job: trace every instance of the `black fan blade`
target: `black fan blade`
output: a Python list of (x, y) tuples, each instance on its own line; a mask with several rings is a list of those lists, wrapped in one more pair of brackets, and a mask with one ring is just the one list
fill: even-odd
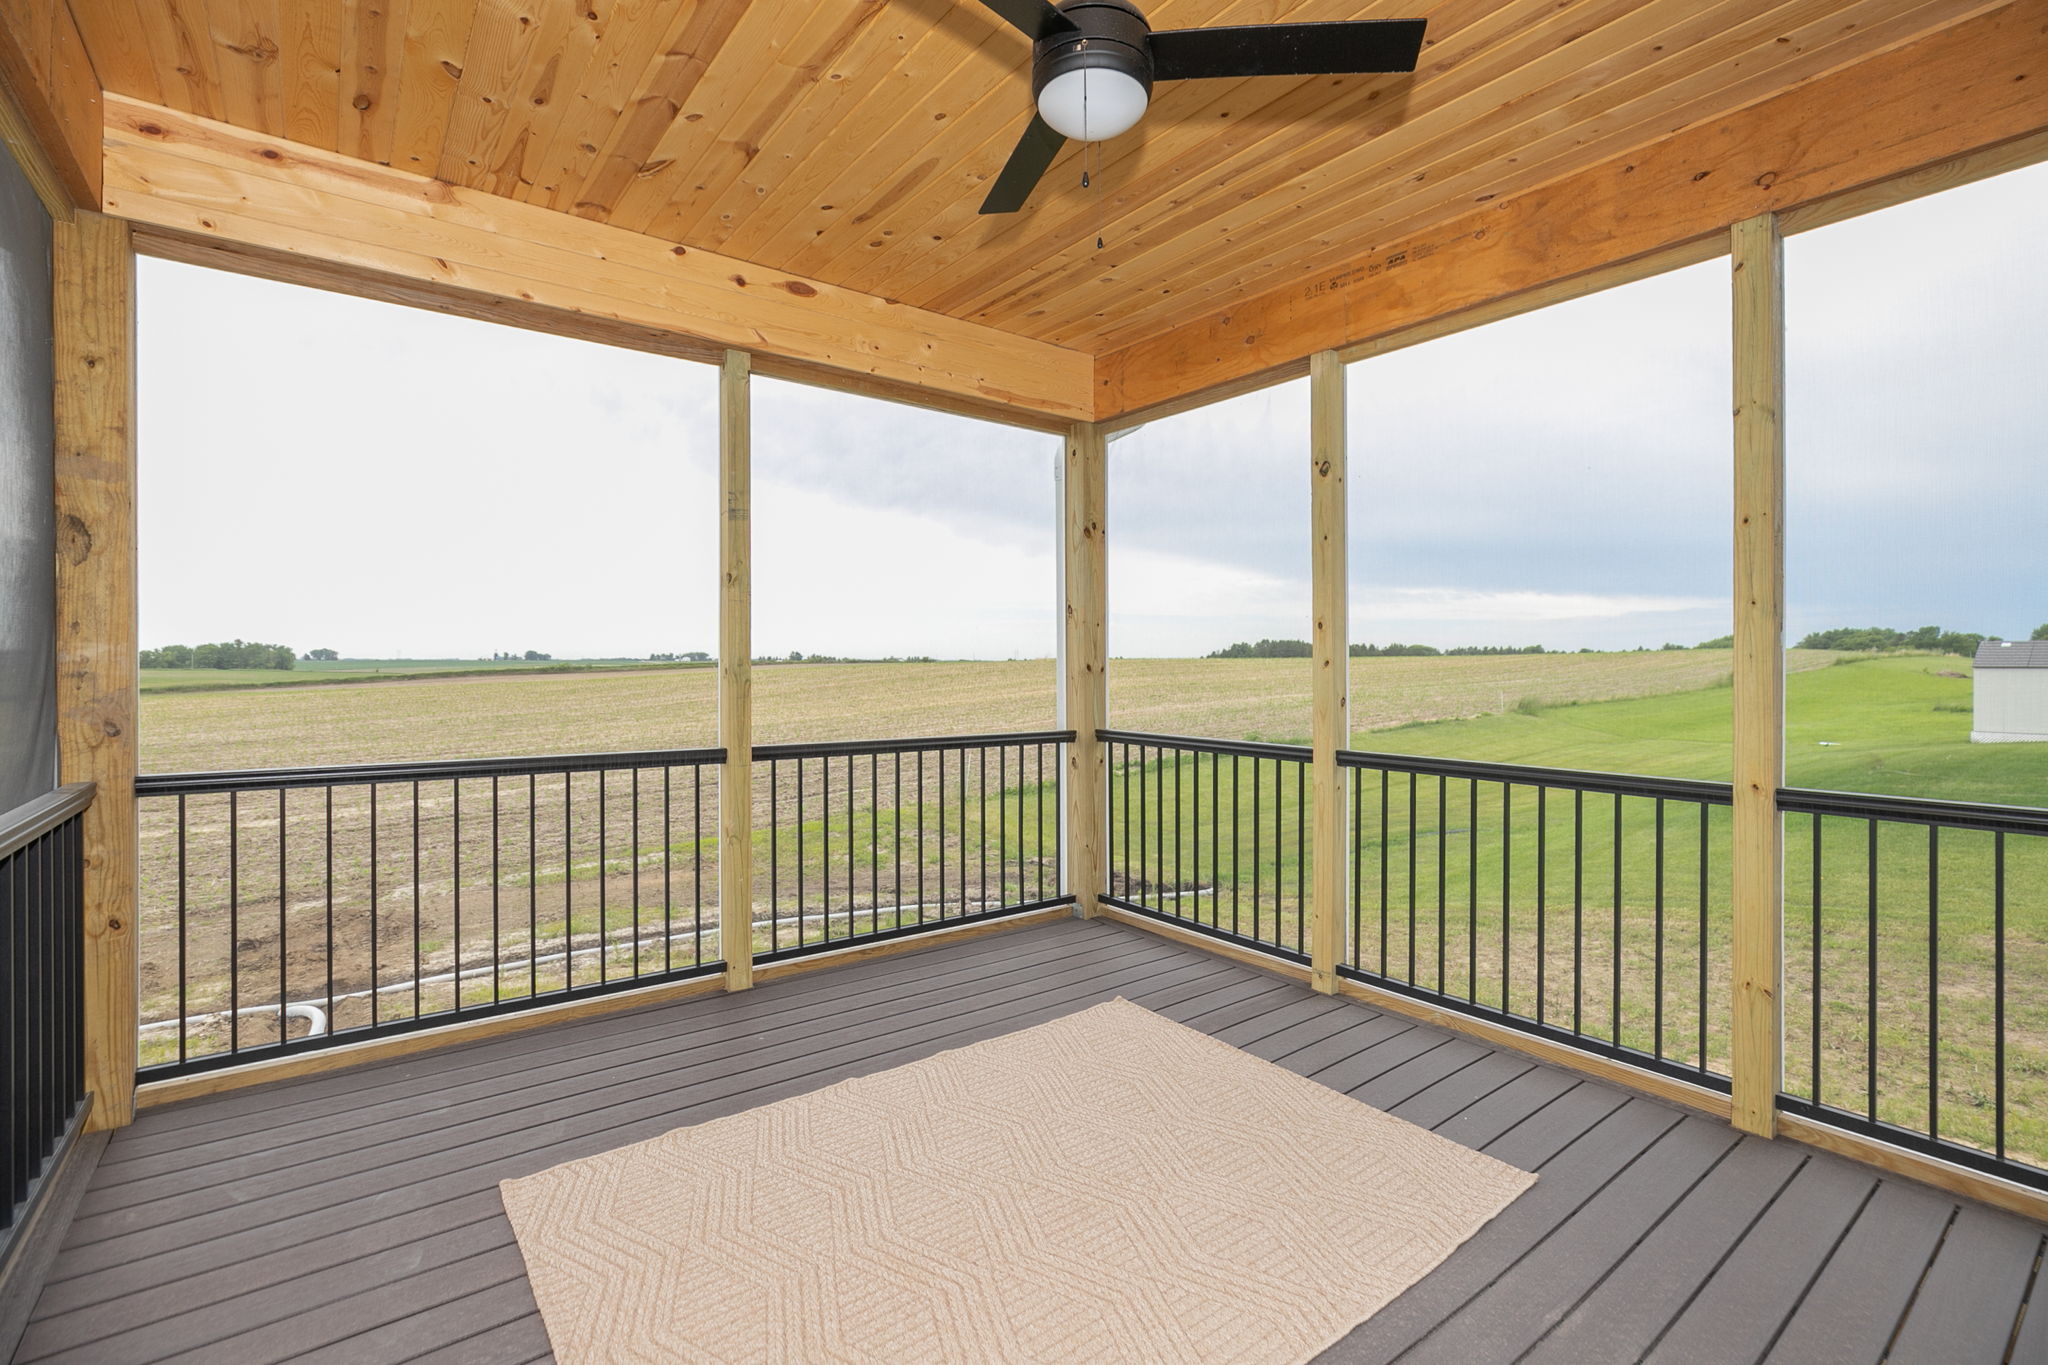
[(1207, 28), (1154, 32), (1150, 39), (1155, 81), (1200, 78), (1409, 72), (1417, 65), (1427, 20), (1346, 21)]
[(982, 0), (983, 4), (1013, 26), (1035, 41), (1058, 32), (1075, 29), (1076, 25), (1046, 0)]
[(1067, 140), (1048, 125), (1042, 117), (1034, 115), (978, 212), (985, 214), (1016, 212), (1024, 206), (1032, 190), (1045, 173)]

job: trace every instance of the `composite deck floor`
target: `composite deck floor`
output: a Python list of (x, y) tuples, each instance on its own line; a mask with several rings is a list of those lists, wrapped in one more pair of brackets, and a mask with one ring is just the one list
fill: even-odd
[(746, 993), (671, 1004), (145, 1112), (108, 1144), (18, 1350), (18, 1362), (527, 1362), (552, 1358), (495, 1185), (558, 1163), (1042, 1021), (1120, 995), (1541, 1176), (1537, 1185), (1421, 1282), (1326, 1353), (1327, 1362), (2048, 1361), (2048, 1301), (2026, 1313), (2043, 1245), (2043, 1227), (1789, 1142), (1742, 1139), (1726, 1125), (1614, 1087), (1122, 926), (1064, 921), (790, 978)]

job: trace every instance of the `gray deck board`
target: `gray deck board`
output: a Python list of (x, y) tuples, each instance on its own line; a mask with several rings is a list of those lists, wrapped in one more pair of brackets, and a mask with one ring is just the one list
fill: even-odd
[(1901, 1325), (1893, 1342), (1893, 1357), (1902, 1361), (1940, 1360), (1963, 1361), (1999, 1360), (2005, 1354), (2033, 1275), (2033, 1262), (2041, 1247), (2042, 1231), (2037, 1225), (1985, 1208), (1967, 1205), (1959, 1210), (1921, 1284), (1911, 1313)]
[(1803, 1301), (1800, 1312), (1780, 1336), (1767, 1359), (1780, 1365), (1851, 1365), (1881, 1358), (1956, 1210), (1955, 1202), (1923, 1187), (1889, 1180), (1874, 1194)]
[(1652, 1359), (1676, 1363), (1717, 1358), (1755, 1360), (1767, 1352), (1879, 1182), (1875, 1171), (1864, 1166), (1816, 1157), (1807, 1161), (1742, 1241), (1737, 1254), (1727, 1257), (1692, 1297), (1650, 1354)]
[[(1648, 1351), (1683, 1360), (1876, 1360), (1898, 1332), (1896, 1360), (1939, 1340), (1948, 1359), (1995, 1359), (2032, 1288), (2041, 1228), (1798, 1146), (1764, 1143), (1639, 1095), (1124, 926), (1062, 922), (822, 971), (737, 994), (708, 996), (152, 1110), (112, 1138), (37, 1304), (16, 1360), (259, 1365), (282, 1361), (523, 1365), (552, 1358), (496, 1188), (497, 1181), (991, 1037), (1121, 995), (1284, 1067), (1542, 1175), (1538, 1185), (1407, 1293), (1326, 1353), (1326, 1361), (1638, 1360)], [(2021, 1324), (2022, 1345), (2048, 1339), (2047, 1302)]]
[(1671, 1321), (1673, 1310), (1709, 1277), (1797, 1173), (1804, 1161), (1798, 1150), (1786, 1144), (1742, 1141), (1684, 1195), (1667, 1216), (1573, 1304), (1551, 1303), (1536, 1325), (1547, 1329), (1527, 1358), (1532, 1364), (1565, 1365), (1591, 1359), (1634, 1359), (1646, 1351)]

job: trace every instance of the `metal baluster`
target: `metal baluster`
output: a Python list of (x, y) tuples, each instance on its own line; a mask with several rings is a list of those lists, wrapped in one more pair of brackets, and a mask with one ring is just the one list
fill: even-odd
[(1478, 945), (1477, 908), (1479, 897), (1478, 856), (1478, 829), (1480, 809), (1478, 779), (1468, 781), (1468, 978), (1466, 1000), (1477, 1003), (1477, 953)]
[(1363, 770), (1354, 768), (1351, 773), (1351, 799), (1349, 817), (1352, 880), (1349, 913), (1351, 924), (1351, 964), (1355, 970), (1362, 969), (1363, 905)]
[(1446, 973), (1448, 893), (1447, 884), (1448, 851), (1447, 778), (1439, 773), (1436, 780), (1438, 798), (1437, 813), (1437, 855), (1438, 886), (1437, 907), (1438, 914), (1437, 937), (1436, 989), (1440, 995), (1447, 993)]
[(502, 879), (501, 870), (501, 789), (499, 776), (493, 775), (491, 779), (492, 909), (491, 941), (492, 939), (492, 1004), (499, 1003), (501, 996), (502, 953), (501, 896)]
[[(333, 786), (324, 787), (324, 855), (325, 943), (326, 1015), (330, 1034), (336, 1031), (334, 999), (334, 881)], [(183, 1060), (182, 1039), (179, 1059)], [(181, 980), (183, 974), (181, 954)]]
[(1878, 825), (1874, 819), (1867, 821), (1868, 951), (1867, 1010), (1867, 1117), (1874, 1123), (1878, 1115), (1879, 943), (1878, 916)]
[(528, 992), (529, 1002), (540, 995), (538, 960), (542, 945), (539, 926), (539, 848), (541, 840), (540, 819), (539, 774), (528, 772), (527, 776), (527, 921), (526, 957), (528, 964)]
[(1536, 943), (1537, 947), (1536, 974), (1536, 1020), (1540, 1024), (1546, 1020), (1547, 938), (1547, 840), (1548, 834), (1547, 787), (1539, 785), (1537, 791)]
[(1512, 830), (1512, 782), (1502, 782), (1503, 847), (1502, 916), (1501, 930), (1503, 953), (1500, 1007), (1503, 1013), (1511, 1013), (1512, 920), (1511, 905), (1513, 835)]
[(1994, 1120), (1996, 1156), (2002, 1161), (2006, 1158), (2006, 1039), (2005, 1016), (2006, 982), (2006, 878), (2005, 833), (1997, 830), (1994, 834)]
[(846, 901), (848, 939), (854, 937), (856, 932), (855, 921), (857, 885), (856, 854), (857, 832), (855, 756), (850, 753), (847, 757), (846, 792), (846, 855), (848, 878)]
[(1417, 898), (1417, 851), (1418, 823), (1417, 819), (1418, 775), (1412, 770), (1408, 775), (1407, 816), (1408, 820), (1407, 859), (1407, 966), (1405, 980), (1412, 985), (1416, 980), (1417, 948), (1416, 942), (1417, 930), (1416, 902)]
[(1655, 992), (1653, 1010), (1653, 1055), (1661, 1059), (1664, 1055), (1663, 1040), (1665, 966), (1665, 800), (1660, 797), (1654, 802), (1654, 838), (1655, 860), (1654, 897), (1654, 943), (1653, 976)]
[(240, 1008), (239, 995), (240, 936), (239, 931), (239, 867), (238, 792), (229, 791), (230, 835), (230, 922), (229, 945), (230, 993), (229, 1001), (230, 1017), (230, 1053), (240, 1052), (239, 1031)]
[(1709, 1070), (1708, 1052), (1709, 935), (1711, 809), (1704, 801), (1699, 806), (1699, 875), (1698, 1028), (1698, 1068), (1703, 1075)]
[(278, 1040), (281, 1048), (288, 1043), (288, 1017), (286, 1011), (289, 1002), (288, 958), (289, 910), (287, 848), (287, 811), (286, 790), (280, 786), (278, 790), (279, 950), (278, 975), (279, 983)]
[(1623, 798), (1618, 792), (1614, 797), (1613, 828), (1613, 888), (1611, 966), (1612, 977), (1611, 1018), (1611, 1042), (1619, 1047), (1622, 1043), (1623, 955)]
[(1928, 829), (1929, 901), (1928, 925), (1929, 959), (1928, 983), (1929, 1011), (1928, 1041), (1929, 1113), (1928, 1134), (1938, 1140), (1940, 1136), (1939, 1109), (1940, 1018), (1939, 967), (1939, 826), (1930, 825)]
[(1380, 775), (1379, 905), (1380, 917), (1379, 952), (1379, 974), (1385, 978), (1389, 973), (1390, 904), (1390, 772), (1382, 768)]
[(1811, 991), (1810, 1094), (1815, 1107), (1823, 1103), (1822, 1069), (1823, 965), (1822, 938), (1823, 871), (1822, 858), (1822, 816), (1816, 813), (1811, 816), (1811, 930), (1812, 934), (1811, 953), (1812, 986)]
[(1583, 1033), (1583, 956), (1584, 864), (1583, 853), (1584, 831), (1584, 790), (1575, 790), (1573, 794), (1573, 1015), (1572, 1031), (1576, 1036)]
[[(188, 994), (189, 978), (188, 955), (188, 862), (187, 797), (181, 792), (177, 797), (177, 842), (178, 1000), (178, 1056), (181, 1064), (188, 1059)], [(330, 888), (329, 922), (331, 943), (332, 910)], [(332, 975), (330, 961), (330, 993)]]
[[(1307, 905), (1306, 880), (1307, 859), (1306, 838), (1308, 821), (1306, 817), (1308, 764), (1294, 763), (1297, 778), (1295, 806), (1297, 840), (1295, 938), (1295, 952), (1302, 953), (1305, 949), (1304, 933)], [(1276, 791), (1276, 838), (1279, 830), (1278, 809), (1279, 803)], [(1276, 911), (1276, 945), (1280, 938), (1279, 920)], [(1276, 778), (1281, 770), (1276, 759)]]
[(421, 902), (420, 819), (419, 782), (415, 780), (412, 784), (412, 827), (413, 845), (412, 868), (413, 906), (412, 945), (413, 953), (413, 1017), (416, 1021), (421, 1015)]
[[(692, 777), (693, 847), (692, 861), (693, 875), (693, 936), (692, 965), (703, 966), (703, 910), (702, 881), (703, 867), (702, 834), (701, 763), (692, 763)], [(771, 896), (771, 932), (775, 917), (774, 903)], [(771, 800), (771, 830), (773, 816)], [(725, 953), (721, 944), (721, 959)], [(720, 781), (725, 780), (721, 773)]]

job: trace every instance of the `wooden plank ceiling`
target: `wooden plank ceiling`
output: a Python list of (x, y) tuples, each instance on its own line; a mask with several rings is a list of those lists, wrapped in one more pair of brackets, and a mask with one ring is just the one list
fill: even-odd
[(102, 85), (128, 96), (1097, 354), (1157, 335), (1503, 196), (1538, 186), (1994, 7), (1958, 0), (1161, 0), (1149, 12), (1155, 27), (1424, 15), (1429, 41), (1414, 76), (1203, 81), (1161, 86), (1139, 130), (1096, 149), (1090, 191), (1079, 186), (1083, 152), (1071, 143), (1023, 214), (983, 219), (976, 208), (1029, 112), (1028, 43), (973, 0), (82, 0), (73, 7)]

